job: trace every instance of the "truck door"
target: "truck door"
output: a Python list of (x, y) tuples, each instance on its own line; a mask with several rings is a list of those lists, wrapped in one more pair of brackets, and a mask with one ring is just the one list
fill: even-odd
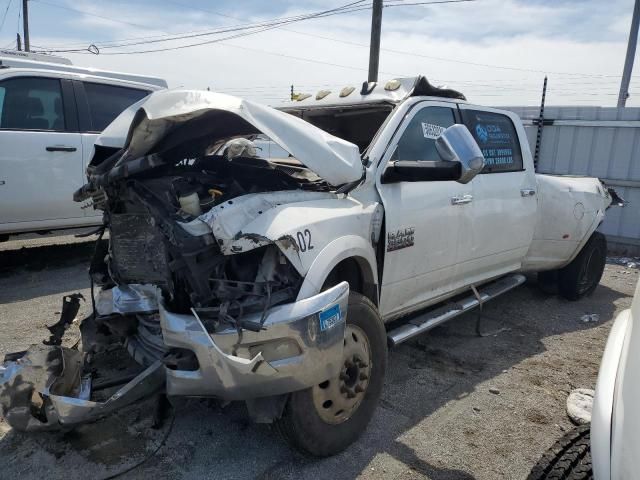
[(81, 206), (72, 199), (73, 192), (83, 184), (82, 159), (82, 145), (77, 126), (77, 117), (71, 84), (66, 80), (34, 76), (24, 77), (11, 77), (0, 80), (0, 223), (4, 230), (13, 229), (19, 230), (21, 223), (84, 217)]
[(381, 183), (381, 175), (388, 163), (397, 160), (411, 161), (440, 160), (435, 147), (435, 140), (443, 130), (455, 123), (455, 105), (444, 102), (420, 102), (409, 112), (394, 137), (378, 169), (377, 185), (385, 210), (385, 246), (381, 304), (382, 315), (387, 319), (404, 314), (433, 302), (440, 296), (451, 292), (460, 281), (457, 272), (459, 232), (462, 214), (469, 206), (465, 200), (471, 193), (473, 187), (452, 181), (401, 181), (394, 183)]
[(472, 180), (472, 202), (462, 218), (460, 237), (460, 272), (467, 284), (474, 284), (519, 269), (532, 240), (536, 219), (537, 204), (535, 172), (525, 133), (517, 117), (512, 118), (504, 112), (467, 105), (460, 105), (462, 120), (475, 138), (485, 157), (485, 169)]

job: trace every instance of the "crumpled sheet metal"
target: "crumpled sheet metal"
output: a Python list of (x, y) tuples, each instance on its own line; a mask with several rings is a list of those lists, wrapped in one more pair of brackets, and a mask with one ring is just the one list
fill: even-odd
[(81, 394), (81, 378), (83, 355), (80, 351), (63, 347), (34, 345), (19, 358), (5, 362), (0, 368), (0, 413), (13, 428), (22, 431), (36, 431), (57, 429), (94, 420), (145, 397), (159, 390), (164, 383), (165, 377), (162, 363), (157, 361), (117, 391), (104, 402), (96, 402), (80, 398)]
[[(96, 141), (96, 145), (105, 145), (122, 147), (126, 150), (118, 164), (124, 163), (158, 151), (175, 141), (186, 145), (203, 135), (198, 129), (189, 126), (203, 122), (209, 126), (210, 145), (232, 136), (242, 136), (261, 132), (329, 183), (336, 186), (359, 180), (364, 172), (359, 148), (346, 140), (336, 137), (300, 118), (254, 102), (214, 92), (191, 90), (173, 89), (154, 92), (142, 101), (131, 106), (117, 117)], [(221, 129), (223, 123), (226, 128)]]
[(117, 391), (104, 402), (96, 402), (77, 398), (51, 394), (48, 395), (59, 422), (64, 425), (74, 425), (97, 419), (148, 396), (156, 391), (164, 384), (165, 376), (162, 362), (158, 360)]
[(44, 430), (58, 428), (56, 413), (46, 401), (44, 391), (54, 391), (58, 393), (73, 394), (74, 383), (79, 377), (82, 359), (82, 354), (77, 350), (56, 346), (33, 345), (18, 359), (6, 362), (0, 369), (0, 413), (13, 428), (24, 431)]

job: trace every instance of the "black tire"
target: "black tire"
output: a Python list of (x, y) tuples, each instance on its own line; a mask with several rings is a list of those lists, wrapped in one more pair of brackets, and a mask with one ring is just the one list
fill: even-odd
[(594, 232), (583, 248), (573, 261), (558, 272), (558, 288), (560, 295), (569, 300), (574, 301), (592, 293), (598, 285), (603, 274), (606, 261), (607, 244), (605, 236), (599, 232)]
[(352, 291), (349, 297), (347, 325), (352, 324), (358, 327), (366, 334), (370, 348), (370, 376), (362, 400), (349, 418), (338, 424), (327, 423), (320, 417), (314, 404), (311, 388), (291, 394), (281, 418), (275, 422), (275, 426), (290, 445), (303, 453), (319, 457), (331, 456), (342, 451), (359, 438), (369, 423), (377, 406), (382, 391), (387, 362), (387, 345), (384, 325), (376, 307), (369, 299), (358, 293)]
[(583, 425), (572, 430), (566, 434), (545, 453), (531, 471), (526, 480), (592, 480), (593, 476), (590, 446), (590, 425)]
[(549, 271), (537, 272), (537, 280), (538, 288), (543, 292), (550, 295), (554, 295), (558, 293), (558, 270), (553, 270)]

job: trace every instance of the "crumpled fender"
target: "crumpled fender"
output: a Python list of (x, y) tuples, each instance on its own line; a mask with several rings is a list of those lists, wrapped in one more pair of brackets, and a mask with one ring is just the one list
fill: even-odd
[(249, 251), (268, 244), (275, 244), (301, 275), (305, 276), (320, 253), (332, 242), (341, 237), (353, 236), (362, 239), (361, 244), (367, 244), (371, 228), (371, 220), (378, 203), (364, 204), (352, 197), (326, 192), (283, 191), (267, 193), (249, 194), (218, 205), (188, 224), (181, 224), (189, 233), (196, 235), (213, 234), (224, 255), (231, 255)]
[(540, 271), (561, 268), (571, 262), (578, 254), (604, 218), (605, 212), (613, 200), (611, 195), (597, 178), (536, 174), (538, 207), (536, 226), (530, 248), (523, 262), (523, 270)]

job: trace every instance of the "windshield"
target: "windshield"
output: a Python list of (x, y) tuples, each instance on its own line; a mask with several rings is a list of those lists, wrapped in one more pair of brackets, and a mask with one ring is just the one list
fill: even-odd
[(352, 143), (358, 146), (360, 153), (364, 152), (370, 144), (378, 131), (393, 109), (393, 104), (381, 104), (365, 107), (315, 108), (295, 110), (289, 108), (287, 112), (304, 120), (332, 135)]

